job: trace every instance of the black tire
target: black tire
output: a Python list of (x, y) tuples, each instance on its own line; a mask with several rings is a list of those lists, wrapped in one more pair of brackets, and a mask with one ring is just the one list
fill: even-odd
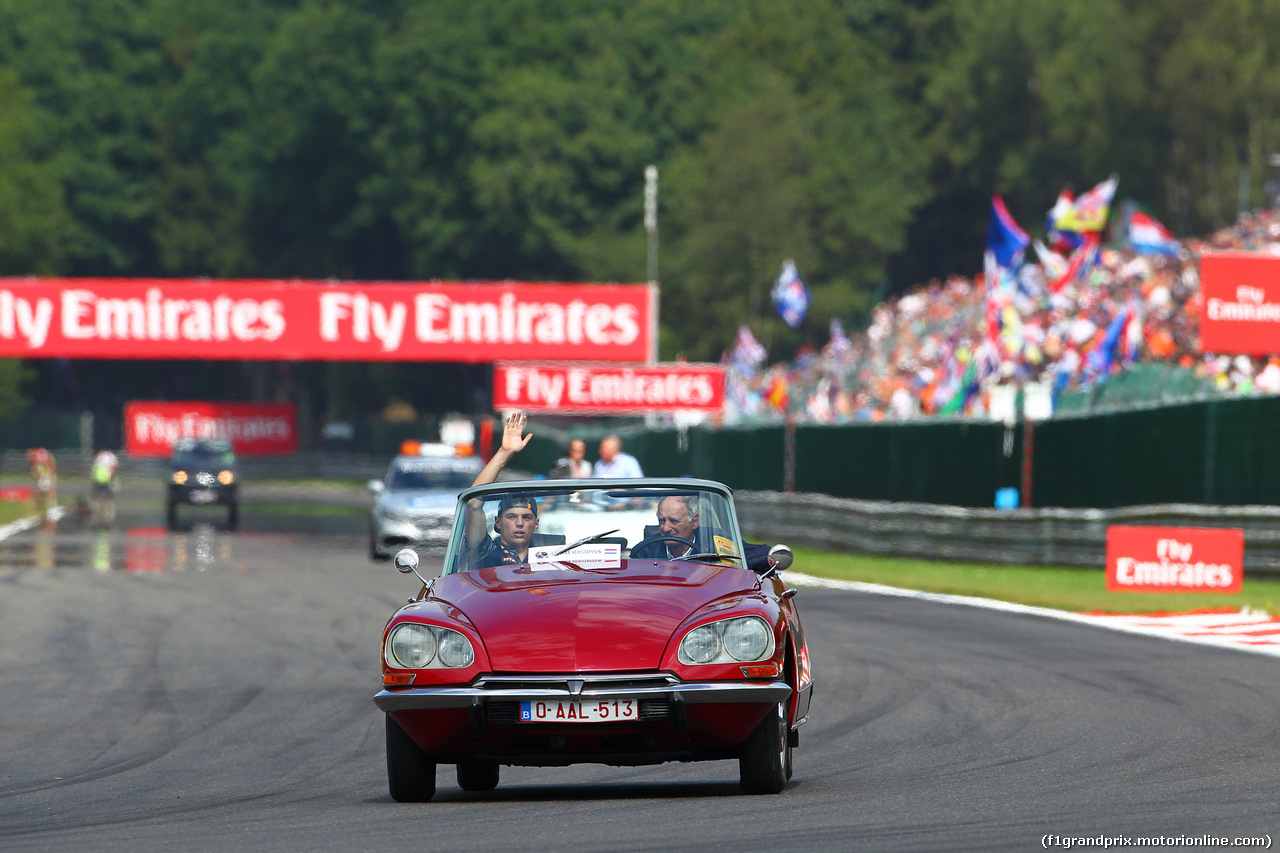
[(238, 503), (234, 502), (228, 505), (228, 516), (227, 521), (229, 530), (237, 527), (239, 519), (238, 507)]
[(739, 759), (741, 787), (749, 794), (776, 794), (782, 791), (787, 782), (791, 748), (789, 744), (786, 717), (786, 704), (784, 701), (771, 711), (752, 733), (742, 748)]
[(459, 787), (463, 790), (469, 792), (486, 792), (494, 790), (499, 782), (499, 766), (496, 761), (477, 760), (460, 761), (457, 765), (457, 779)]
[(426, 802), (432, 799), (436, 790), (436, 765), (430, 758), (388, 714), (386, 718), (386, 751), (389, 793), (396, 802)]
[(390, 555), (381, 554), (378, 550), (374, 533), (370, 530), (369, 541), (369, 556), (371, 561), (380, 562), (385, 562), (391, 559)]
[(177, 506), (175, 502), (168, 502), (166, 510), (166, 518), (168, 527), (172, 530), (177, 528)]

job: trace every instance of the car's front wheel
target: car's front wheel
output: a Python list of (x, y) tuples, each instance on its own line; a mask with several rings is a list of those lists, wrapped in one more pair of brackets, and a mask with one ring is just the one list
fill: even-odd
[(786, 717), (787, 702), (783, 702), (770, 712), (752, 733), (743, 747), (739, 757), (741, 787), (749, 794), (775, 794), (782, 791), (788, 779), (788, 768), (791, 762), (791, 750)]
[(499, 765), (494, 761), (474, 759), (473, 760), (461, 761), (457, 764), (457, 779), (459, 787), (468, 792), (485, 792), (494, 790), (499, 782)]
[(398, 802), (427, 802), (434, 796), (436, 788), (436, 764), (388, 714), (386, 718), (386, 752), (389, 792), (391, 797)]

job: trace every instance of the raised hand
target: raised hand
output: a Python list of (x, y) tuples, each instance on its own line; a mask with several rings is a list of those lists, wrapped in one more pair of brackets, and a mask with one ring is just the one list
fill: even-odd
[(526, 415), (521, 412), (515, 412), (508, 416), (505, 422), (501, 448), (513, 454), (524, 448), (532, 437), (531, 433), (522, 437), (526, 423)]

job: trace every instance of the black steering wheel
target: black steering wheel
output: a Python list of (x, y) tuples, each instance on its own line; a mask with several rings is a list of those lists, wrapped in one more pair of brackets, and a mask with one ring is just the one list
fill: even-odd
[(695, 543), (691, 541), (678, 536), (662, 534), (655, 534), (643, 539), (630, 549), (630, 553), (633, 555), (638, 551), (648, 545), (665, 541), (678, 543), (688, 547), (688, 553), (693, 553), (696, 549)]

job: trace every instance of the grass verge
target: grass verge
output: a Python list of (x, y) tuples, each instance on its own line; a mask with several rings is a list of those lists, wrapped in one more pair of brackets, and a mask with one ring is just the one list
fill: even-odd
[(1254, 609), (1280, 616), (1280, 581), (1246, 578), (1240, 594), (1180, 594), (1111, 592), (1106, 589), (1103, 569), (956, 563), (844, 554), (796, 548), (795, 570), (832, 579), (868, 582), (923, 591), (973, 596), (1077, 612), (1131, 613), (1184, 612), (1205, 609)]
[(0, 504), (0, 525), (7, 524), (36, 514), (33, 504), (20, 502), (5, 502)]

